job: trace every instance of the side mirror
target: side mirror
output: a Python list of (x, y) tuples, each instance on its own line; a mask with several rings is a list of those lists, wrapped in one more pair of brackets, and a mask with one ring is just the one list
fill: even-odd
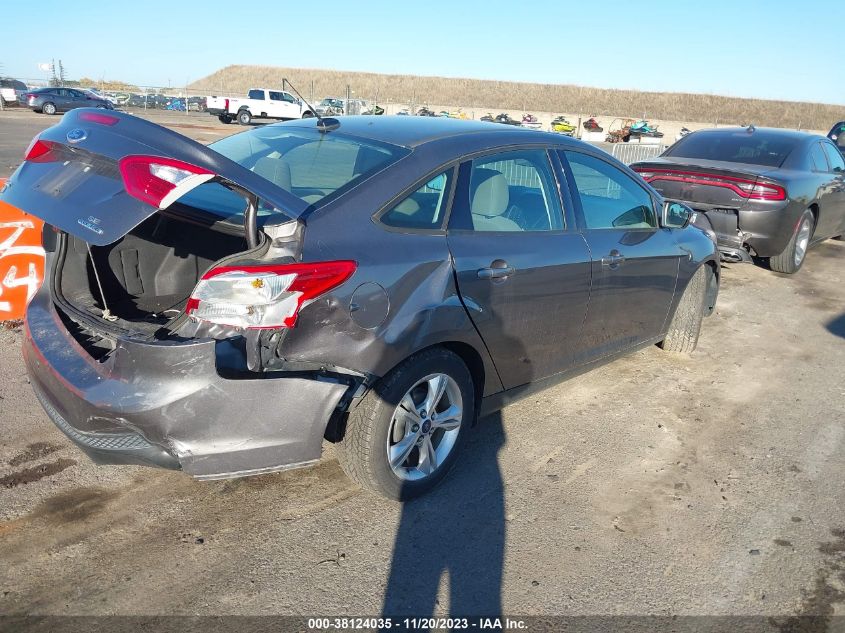
[(680, 229), (684, 228), (688, 225), (693, 214), (693, 210), (684, 204), (677, 202), (666, 201), (663, 205), (661, 216), (661, 227), (668, 228)]

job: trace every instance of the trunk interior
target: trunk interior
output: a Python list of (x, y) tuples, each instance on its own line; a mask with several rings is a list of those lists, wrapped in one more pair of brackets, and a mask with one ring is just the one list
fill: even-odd
[[(101, 319), (105, 308), (117, 319), (112, 324), (121, 328), (152, 335), (180, 314), (199, 278), (215, 262), (225, 257), (246, 250), (244, 236), (228, 234), (213, 226), (203, 226), (158, 212), (116, 242), (106, 246), (90, 246), (79, 238), (67, 234), (64, 261), (59, 264), (54, 286), (67, 303), (83, 313)], [(102, 286), (102, 293), (98, 285), (97, 275)]]

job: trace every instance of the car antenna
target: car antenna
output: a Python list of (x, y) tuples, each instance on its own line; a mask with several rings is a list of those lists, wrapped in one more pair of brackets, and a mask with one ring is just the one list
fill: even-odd
[(287, 78), (283, 78), (283, 87), (289, 86), (297, 96), (314, 114), (317, 119), (317, 130), (323, 133), (340, 128), (340, 123), (336, 118), (322, 117), (318, 112), (301, 94)]

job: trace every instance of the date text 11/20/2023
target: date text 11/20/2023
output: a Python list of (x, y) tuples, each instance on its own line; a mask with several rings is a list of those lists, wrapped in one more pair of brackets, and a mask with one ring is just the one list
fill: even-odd
[(386, 631), (394, 629), (409, 631), (448, 630), (479, 630), (496, 631), (527, 630), (527, 625), (525, 621), (520, 619), (488, 617), (468, 618), (442, 618), (432, 617), (410, 618), (391, 618), (387, 617), (375, 618), (332, 617), (334, 618), (308, 618), (308, 629), (314, 631), (350, 631), (361, 630)]

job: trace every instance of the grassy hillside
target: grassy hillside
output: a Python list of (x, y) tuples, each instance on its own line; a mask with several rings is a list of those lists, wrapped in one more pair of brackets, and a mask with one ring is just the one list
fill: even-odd
[(701, 94), (657, 93), (583, 87), (570, 85), (536, 84), (455, 78), (430, 77), (261, 66), (231, 65), (191, 84), (190, 90), (211, 94), (241, 94), (251, 87), (281, 87), (282, 78), (289, 78), (307, 99), (346, 95), (347, 84), (356, 96), (370, 100), (377, 98), (380, 103), (431, 104), (477, 109), (580, 113), (587, 115), (598, 115), (682, 121), (742, 124), (753, 123), (759, 126), (796, 127), (827, 130), (834, 122), (845, 119), (845, 106), (810, 103), (737, 98)]

